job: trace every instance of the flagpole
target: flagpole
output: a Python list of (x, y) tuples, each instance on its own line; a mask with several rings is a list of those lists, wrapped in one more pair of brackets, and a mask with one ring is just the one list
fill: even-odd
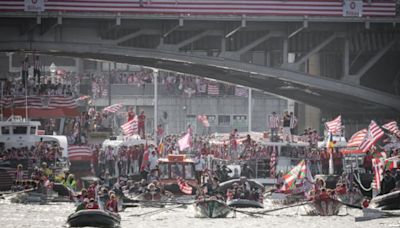
[(248, 97), (248, 132), (250, 133), (252, 130), (252, 89), (250, 88), (248, 88), (249, 92)]
[(28, 75), (25, 81), (25, 120), (28, 121), (28, 97), (27, 99), (28, 95), (27, 90), (27, 86), (29, 75)]
[[(4, 81), (1, 81), (1, 99), (2, 101), (4, 97), (3, 92), (4, 94)], [(3, 105), (1, 105), (1, 121), (3, 121), (4, 112)]]
[(154, 131), (153, 136), (155, 141), (157, 139), (157, 135), (158, 117), (158, 69), (153, 69), (153, 73), (154, 87), (154, 128), (153, 126)]

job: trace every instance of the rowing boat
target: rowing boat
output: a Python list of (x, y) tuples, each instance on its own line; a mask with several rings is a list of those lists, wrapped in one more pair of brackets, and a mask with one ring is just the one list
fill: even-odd
[(196, 217), (207, 218), (224, 218), (231, 212), (231, 208), (224, 202), (223, 201), (211, 198), (206, 199), (195, 201), (195, 205)]

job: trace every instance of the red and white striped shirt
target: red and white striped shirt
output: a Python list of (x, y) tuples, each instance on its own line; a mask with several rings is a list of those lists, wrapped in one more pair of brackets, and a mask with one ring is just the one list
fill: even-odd
[(279, 128), (280, 122), (280, 117), (277, 115), (270, 115), (268, 121), (269, 128)]

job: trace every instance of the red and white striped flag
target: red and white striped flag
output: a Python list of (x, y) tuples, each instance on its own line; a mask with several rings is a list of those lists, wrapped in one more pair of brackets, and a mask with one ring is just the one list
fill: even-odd
[(244, 97), (248, 97), (248, 89), (243, 87), (240, 87), (236, 86), (235, 89), (235, 95), (237, 96)]
[(211, 95), (219, 95), (219, 85), (217, 84), (208, 84), (208, 94)]
[(400, 134), (400, 131), (397, 125), (397, 122), (396, 121), (392, 121), (383, 125), (382, 126), (382, 127), (390, 132), (390, 133), (395, 135)]
[(329, 121), (325, 123), (325, 128), (326, 126), (327, 131), (333, 134), (340, 134), (341, 132), (342, 126), (341, 115), (338, 116), (338, 117), (331, 121)]
[(122, 130), (124, 135), (130, 136), (136, 134), (138, 134), (138, 119), (137, 114), (133, 119), (122, 125), (121, 126)]
[(360, 148), (362, 151), (363, 152), (367, 152), (384, 134), (383, 130), (373, 121), (371, 121), (370, 125), (369, 125), (367, 134), (363, 142), (361, 143)]
[(119, 103), (117, 104), (115, 104), (107, 107), (103, 109), (103, 112), (115, 113), (116, 112), (122, 108), (123, 106), (123, 104)]
[(382, 176), (383, 172), (383, 168), (384, 164), (382, 160), (379, 158), (373, 158), (372, 161), (374, 175), (374, 179), (375, 187), (378, 191), (380, 191), (381, 181), (383, 177)]
[(177, 183), (181, 192), (185, 193), (183, 194), (191, 195), (193, 191), (193, 188), (189, 185), (181, 178), (181, 177), (177, 179)]
[(347, 143), (347, 147), (359, 147), (364, 140), (367, 134), (367, 129), (363, 129), (353, 134), (353, 135), (349, 140)]
[(68, 159), (71, 160), (81, 160), (85, 158), (91, 158), (92, 154), (92, 149), (91, 151), (90, 147), (83, 145), (71, 145), (73, 146), (68, 146)]

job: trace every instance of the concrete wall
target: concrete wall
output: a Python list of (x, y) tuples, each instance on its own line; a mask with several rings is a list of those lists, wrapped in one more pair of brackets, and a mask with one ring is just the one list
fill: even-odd
[[(198, 133), (202, 133), (203, 129), (201, 123), (196, 121), (196, 116), (201, 114), (208, 115), (210, 119), (210, 132), (229, 132), (234, 128), (238, 128), (239, 131), (247, 131), (248, 107), (248, 98), (231, 96), (223, 97), (213, 97), (209, 96), (195, 97), (190, 98), (181, 96), (168, 96), (164, 95), (159, 97), (158, 104), (159, 113), (158, 117), (159, 123), (165, 123), (168, 133), (179, 133), (185, 130), (188, 123), (191, 123)], [(281, 113), (287, 109), (287, 101), (282, 99), (267, 95), (258, 95), (253, 98), (252, 121), (253, 131), (266, 131), (266, 121), (267, 115), (274, 111)], [(153, 128), (153, 118), (154, 112), (153, 101), (153, 97), (141, 96), (125, 96), (123, 97), (113, 96), (112, 103), (122, 103), (127, 107), (131, 106), (137, 112), (143, 109), (147, 117), (147, 128), (149, 133)], [(108, 106), (108, 98), (102, 98), (95, 101), (96, 106)], [(230, 119), (229, 124), (221, 124), (217, 118), (224, 116)], [(162, 118), (164, 111), (168, 116), (166, 120)], [(215, 117), (215, 122), (210, 118)]]

